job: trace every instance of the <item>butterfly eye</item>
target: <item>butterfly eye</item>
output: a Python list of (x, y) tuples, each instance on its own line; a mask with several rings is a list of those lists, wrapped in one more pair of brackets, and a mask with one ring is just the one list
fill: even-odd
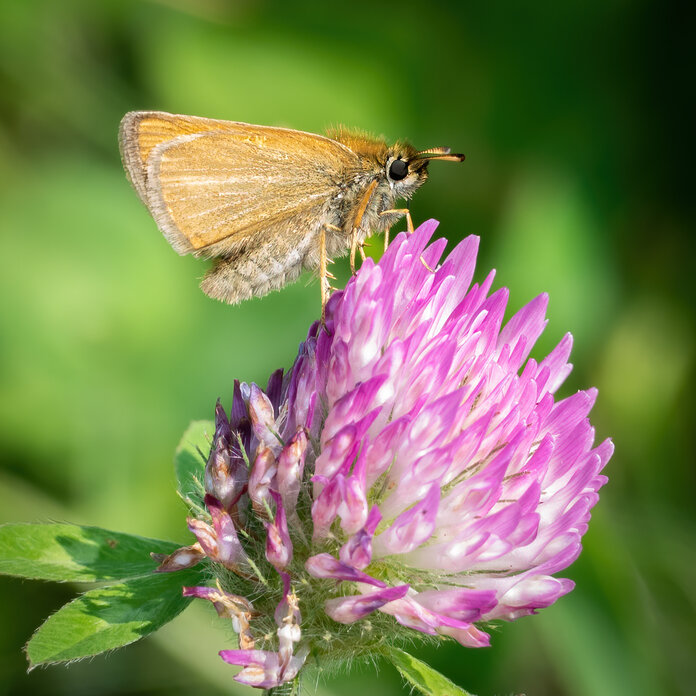
[(395, 159), (391, 164), (388, 171), (389, 176), (392, 180), (397, 181), (404, 179), (408, 173), (408, 166), (407, 162), (401, 159)]

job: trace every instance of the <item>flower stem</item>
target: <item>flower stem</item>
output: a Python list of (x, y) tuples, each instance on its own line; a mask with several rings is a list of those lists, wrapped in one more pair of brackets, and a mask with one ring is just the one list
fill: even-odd
[(292, 680), (294, 681), (284, 683), (276, 687), (264, 691), (264, 696), (296, 696), (299, 692), (298, 688), (299, 684), (299, 679)]
[(276, 687), (272, 689), (267, 689), (263, 692), (265, 696), (293, 696), (297, 693), (296, 689), (297, 683), (296, 681), (291, 681)]

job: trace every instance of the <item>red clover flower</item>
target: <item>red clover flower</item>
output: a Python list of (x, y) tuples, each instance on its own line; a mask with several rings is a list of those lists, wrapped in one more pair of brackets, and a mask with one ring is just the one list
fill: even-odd
[(467, 237), (440, 263), (447, 240), (429, 242), (438, 223), (429, 220), (410, 235), (397, 235), (378, 264), (368, 258), (343, 291), (334, 294), (327, 306), (325, 323), (314, 323), (289, 374), (273, 373), (264, 392), (255, 384), (235, 383), (231, 413), (216, 405), (215, 433), (205, 471), (205, 494), (188, 525), (198, 541), (166, 557), (159, 570), (178, 570), (209, 559), (217, 586), (185, 588), (185, 594), (208, 599), (239, 635), (239, 649), (219, 653), (226, 662), (243, 667), (237, 681), (268, 690), (295, 679), (309, 655), (326, 664), (378, 653), (418, 635), (451, 638), (468, 647), (488, 646), (487, 626), (494, 620), (512, 620), (548, 606), (573, 588), (573, 581), (553, 576), (575, 561), (604, 477), (600, 473), (614, 450), (609, 439), (594, 447), (594, 431), (587, 418), (597, 395), (593, 388), (559, 400), (553, 396), (569, 373), (570, 333), (540, 362), (527, 357), (546, 324), (547, 295), (538, 296), (502, 325), (509, 292), (504, 287), (490, 294), (494, 274), (471, 286), (479, 238)]

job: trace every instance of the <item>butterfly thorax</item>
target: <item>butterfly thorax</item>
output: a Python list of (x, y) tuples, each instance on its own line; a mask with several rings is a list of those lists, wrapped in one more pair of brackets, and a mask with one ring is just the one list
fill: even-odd
[[(408, 199), (427, 179), (427, 161), (414, 159), (418, 151), (410, 143), (398, 142), (389, 146), (384, 139), (340, 127), (328, 132), (327, 136), (348, 148), (356, 155), (355, 166), (351, 171), (343, 172), (339, 184), (339, 191), (332, 205), (335, 224), (346, 235), (350, 233), (355, 223), (359, 222), (359, 238), (363, 239), (373, 233), (382, 231), (394, 224), (403, 216), (399, 213), (383, 213), (396, 208), (398, 199)], [(402, 170), (400, 177), (391, 176), (393, 163), (399, 159)], [(358, 222), (355, 215), (362, 209), (364, 204), (364, 210)], [(345, 244), (345, 236), (342, 242), (336, 238), (335, 245)]]

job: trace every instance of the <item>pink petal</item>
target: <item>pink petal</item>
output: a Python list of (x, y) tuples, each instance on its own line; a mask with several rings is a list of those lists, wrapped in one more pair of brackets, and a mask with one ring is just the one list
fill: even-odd
[(337, 622), (345, 624), (354, 623), (387, 604), (404, 596), (408, 592), (409, 584), (381, 590), (367, 594), (357, 595), (328, 600), (325, 604), (325, 610), (328, 616)]
[(380, 587), (386, 587), (385, 583), (370, 576), (338, 560), (330, 554), (323, 553), (310, 557), (305, 564), (306, 569), (313, 577), (334, 579), (338, 581), (360, 582)]
[(433, 533), (440, 499), (440, 490), (438, 484), (433, 484), (420, 502), (401, 515), (381, 534), (374, 539), (374, 552), (380, 556), (405, 553), (411, 551), (429, 539)]

